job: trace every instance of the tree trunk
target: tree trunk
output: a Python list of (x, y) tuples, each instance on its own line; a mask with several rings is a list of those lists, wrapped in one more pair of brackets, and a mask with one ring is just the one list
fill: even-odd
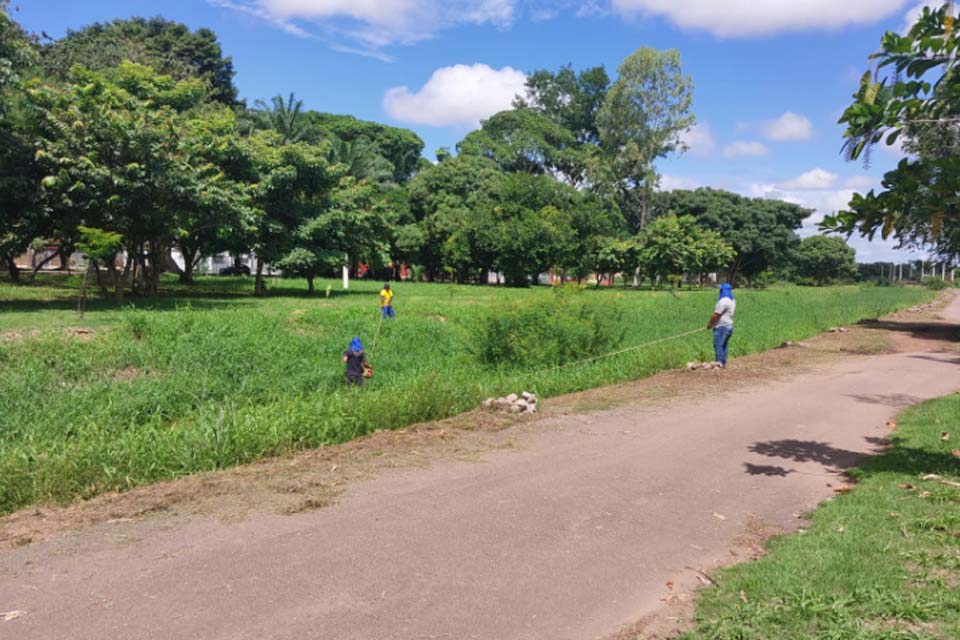
[(262, 260), (258, 255), (256, 263), (255, 288), (255, 296), (265, 296), (265, 286), (263, 276), (263, 264)]
[(82, 279), (80, 296), (78, 302), (78, 313), (81, 320), (82, 320), (84, 316), (86, 297), (87, 299), (87, 288), (89, 275), (90, 271), (93, 267), (93, 261), (88, 261), (87, 268)]
[(181, 253), (184, 260), (184, 268), (180, 271), (179, 278), (179, 282), (183, 284), (194, 284), (194, 272), (198, 259), (198, 250), (189, 251), (185, 250), (181, 247)]
[(35, 278), (38, 272), (47, 264), (52, 261), (56, 257), (61, 257), (62, 248), (58, 248), (56, 252), (46, 257), (33, 267), (31, 277)]
[(20, 282), (20, 269), (16, 264), (14, 256), (8, 254), (5, 258), (7, 269), (9, 273), (12, 282)]
[(101, 272), (97, 261), (90, 258), (88, 258), (88, 269), (92, 268), (95, 275), (95, 281), (103, 296), (106, 297), (108, 293), (107, 287), (103, 281)]
[(315, 290), (314, 275), (309, 275), (306, 277), (308, 285), (308, 295), (315, 295)]

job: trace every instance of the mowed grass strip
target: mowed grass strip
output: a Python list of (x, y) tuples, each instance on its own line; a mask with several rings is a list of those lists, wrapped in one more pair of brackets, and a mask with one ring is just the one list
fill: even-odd
[[(233, 280), (207, 279), (188, 295), (175, 288), (172, 295), (153, 300), (133, 299), (123, 305), (97, 300), (82, 323), (95, 328), (92, 334), (77, 335), (63, 328), (80, 323), (68, 305), (72, 285), (33, 287), (0, 286), (0, 513), (39, 502), (63, 501), (248, 462), (266, 456), (350, 440), (371, 432), (449, 416), (474, 408), (486, 397), (528, 390), (547, 397), (645, 376), (696, 359), (712, 359), (711, 337), (707, 332), (585, 365), (557, 370), (542, 366), (529, 330), (522, 338), (532, 356), (494, 366), (479, 361), (478, 322), (505, 306), (549, 304), (554, 291), (400, 283), (396, 286), (398, 319), (384, 323), (373, 350), (378, 320), (377, 283), (356, 282), (348, 295), (331, 282), (331, 296), (306, 297), (304, 282), (280, 280), (271, 297), (257, 298), (238, 292)], [(737, 330), (731, 347), (734, 358), (929, 299), (931, 294), (921, 289), (871, 287), (791, 288), (738, 292)], [(589, 289), (579, 301), (612, 314), (616, 341), (603, 347), (628, 347), (704, 326), (716, 299), (715, 291), (680, 293)], [(377, 375), (361, 392), (344, 388), (341, 353), (355, 334), (367, 343)], [(563, 322), (551, 322), (541, 330), (554, 332), (565, 330)], [(36, 316), (35, 330), (26, 330), (28, 318)]]
[(753, 563), (732, 567), (715, 576), (719, 586), (702, 591), (697, 613), (697, 630), (684, 636), (686, 640), (808, 639), (881, 640), (954, 640), (960, 637), (960, 393), (911, 408), (900, 415), (890, 451), (867, 461), (853, 473), (860, 481), (853, 491), (821, 506), (812, 515), (812, 526), (803, 533), (775, 538), (769, 546), (769, 555)]

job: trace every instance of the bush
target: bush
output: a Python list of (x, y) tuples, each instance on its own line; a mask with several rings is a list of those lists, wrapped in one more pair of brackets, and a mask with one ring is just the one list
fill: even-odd
[(482, 363), (495, 366), (513, 365), (522, 367), (558, 365), (602, 354), (614, 348), (623, 341), (625, 331), (622, 322), (623, 313), (616, 305), (603, 304), (593, 296), (587, 297), (575, 285), (554, 290), (553, 295), (544, 299), (497, 304), (487, 313), (480, 317), (474, 333), (473, 352)]
[(947, 282), (940, 278), (935, 276), (929, 276), (924, 278), (921, 282), (923, 286), (931, 290), (941, 290), (946, 288), (950, 285)]

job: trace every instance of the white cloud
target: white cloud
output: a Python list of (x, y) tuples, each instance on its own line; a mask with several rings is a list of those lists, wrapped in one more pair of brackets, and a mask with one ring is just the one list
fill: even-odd
[(781, 184), (780, 187), (785, 190), (799, 190), (804, 191), (829, 189), (837, 182), (838, 175), (820, 168), (815, 168)]
[[(252, 14), (299, 37), (314, 37), (330, 42), (351, 41), (363, 48), (352, 52), (378, 51), (386, 46), (394, 44), (409, 44), (431, 38), (438, 30), (464, 24), (489, 24), (500, 27), (509, 27), (516, 19), (519, 0), (206, 0), (211, 4)], [(338, 46), (342, 50), (351, 48)]]
[[(813, 214), (804, 220), (802, 228), (798, 232), (800, 236), (807, 237), (821, 233), (818, 226), (825, 216), (846, 209), (856, 189), (849, 187), (840, 189), (826, 189), (806, 191), (784, 189), (785, 185), (759, 184), (754, 183), (741, 190), (744, 195), (784, 200), (813, 210)], [(874, 262), (878, 261), (899, 262), (911, 259), (911, 255), (907, 251), (896, 249), (896, 242), (892, 240), (885, 241), (877, 237), (872, 241), (856, 235), (846, 240), (857, 252), (857, 260), (861, 262)]]
[(909, 0), (665, 0), (612, 0), (613, 10), (626, 17), (649, 15), (663, 16), (681, 28), (704, 30), (721, 37), (761, 36), (777, 33), (839, 28), (851, 25), (875, 23), (910, 4)]
[(789, 141), (807, 141), (812, 138), (813, 126), (809, 119), (802, 115), (787, 111), (779, 117), (764, 124), (763, 130), (765, 135), (769, 140), (778, 142)]
[(398, 121), (435, 126), (479, 126), (480, 121), (500, 111), (510, 108), (514, 96), (523, 91), (526, 78), (524, 73), (508, 66), (498, 70), (484, 64), (458, 65), (437, 69), (419, 90), (413, 92), (406, 86), (395, 87), (387, 90), (383, 98), (383, 109), (392, 118)]
[(848, 178), (844, 182), (844, 187), (858, 191), (863, 191), (879, 186), (879, 179), (867, 176), (853, 176)]
[(722, 154), (727, 158), (732, 158), (748, 156), (764, 156), (768, 154), (768, 150), (766, 146), (759, 142), (753, 141), (736, 141), (723, 147)]
[(713, 154), (716, 147), (716, 143), (709, 125), (705, 123), (695, 125), (681, 135), (681, 139), (688, 147), (691, 155), (699, 157), (707, 157)]
[(704, 185), (700, 181), (691, 178), (664, 174), (660, 176), (659, 190), (663, 191), (684, 190), (692, 190)]

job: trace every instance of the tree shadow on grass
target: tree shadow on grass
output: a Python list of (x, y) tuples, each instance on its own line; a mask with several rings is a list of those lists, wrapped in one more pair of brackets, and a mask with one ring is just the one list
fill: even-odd
[[(873, 453), (864, 453), (837, 448), (823, 442), (794, 440), (790, 439), (755, 443), (748, 448), (753, 453), (768, 457), (801, 462), (814, 462), (835, 473), (849, 472), (856, 468), (851, 475), (863, 477), (879, 473), (894, 472), (917, 476), (928, 474), (951, 476), (960, 476), (960, 459), (947, 452), (937, 452), (903, 446), (897, 437), (889, 439), (867, 438), (867, 442), (878, 447)], [(795, 471), (784, 467), (756, 465), (744, 462), (746, 473), (751, 475), (784, 476)]]

